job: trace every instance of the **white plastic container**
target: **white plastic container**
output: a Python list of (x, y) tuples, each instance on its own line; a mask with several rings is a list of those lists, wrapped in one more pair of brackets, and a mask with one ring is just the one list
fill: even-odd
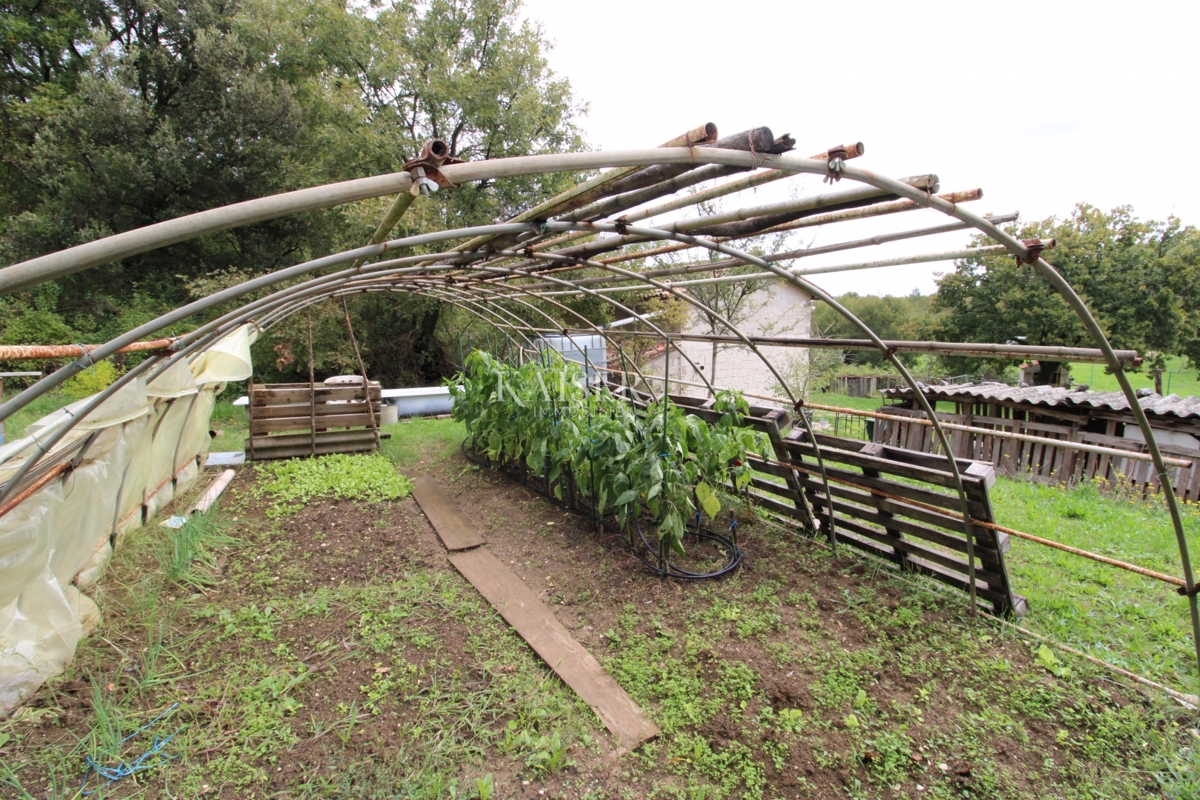
[(560, 353), (564, 359), (584, 365), (588, 385), (596, 385), (602, 382), (604, 373), (599, 370), (607, 368), (607, 342), (604, 336), (578, 334), (562, 335), (552, 334), (543, 336), (539, 341), (539, 346), (544, 346)]
[(450, 413), (454, 402), (449, 392), (449, 387), (438, 386), (397, 389), (387, 389), (382, 391), (382, 400), (387, 406), (395, 408), (399, 417), (440, 415)]

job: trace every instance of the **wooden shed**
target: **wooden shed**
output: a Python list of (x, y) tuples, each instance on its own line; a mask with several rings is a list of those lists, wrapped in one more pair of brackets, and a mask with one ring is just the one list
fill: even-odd
[[(1146, 447), (1127, 400), (1121, 392), (1072, 391), (1066, 388), (1048, 386), (1016, 387), (998, 383), (944, 385), (921, 385), (923, 393), (943, 421), (989, 430), (1027, 434), (1144, 453)], [(1151, 463), (1023, 441), (1004, 439), (981, 432), (953, 431), (950, 444), (959, 457), (991, 462), (1001, 474), (1025, 473), (1043, 481), (1072, 485), (1084, 479), (1101, 479), (1115, 483), (1132, 483), (1147, 491), (1156, 491), (1159, 484)], [(1200, 460), (1200, 397), (1161, 396), (1141, 389), (1139, 399), (1164, 455)], [(932, 453), (935, 437), (929, 426), (880, 419), (874, 427), (873, 441)], [(925, 417), (910, 387), (898, 387), (881, 392), (886, 401), (893, 401), (879, 410), (893, 416)], [(1170, 468), (1169, 475), (1177, 494), (1190, 501), (1200, 500), (1200, 466)]]

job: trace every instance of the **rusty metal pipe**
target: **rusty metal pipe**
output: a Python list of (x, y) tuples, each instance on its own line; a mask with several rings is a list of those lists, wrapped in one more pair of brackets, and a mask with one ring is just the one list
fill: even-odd
[[(1150, 454), (1102, 446), (1026, 434), (1021, 434), (942, 421), (941, 425), (946, 429), (979, 434), (1001, 439), (1049, 445), (1066, 449), (1103, 455), (1111, 455), (1138, 461), (1152, 461)], [(931, 426), (930, 420), (918, 417), (908, 417), (880, 412), (872, 412), (813, 403), (806, 401), (804, 406), (819, 410), (848, 415), (927, 426)], [(1194, 463), (1191, 459), (1165, 458), (1164, 462), (1171, 466), (1190, 468)]]
[[(916, 238), (968, 229), (964, 223), (950, 223), (950, 224), (889, 234), (883, 234), (863, 239), (763, 256), (764, 260), (774, 262), (803, 258)], [(687, 264), (675, 267), (644, 271), (639, 274), (651, 277), (714, 271), (741, 266), (743, 262), (736, 259), (723, 259), (718, 261)], [(580, 285), (613, 282), (617, 279), (606, 276), (578, 279), (575, 283)], [(990, 215), (986, 218), (997, 223), (1015, 220), (1019, 215), (1015, 212), (1001, 215)], [(533, 284), (526, 288), (542, 288), (550, 284)], [(603, 263), (612, 263), (615, 259), (599, 259)]]
[[(83, 357), (102, 346), (94, 344), (70, 344), (68, 345), (0, 345), (0, 361), (34, 360)], [(150, 341), (136, 342), (120, 348), (114, 353), (148, 352), (169, 349), (178, 337), (171, 337)]]

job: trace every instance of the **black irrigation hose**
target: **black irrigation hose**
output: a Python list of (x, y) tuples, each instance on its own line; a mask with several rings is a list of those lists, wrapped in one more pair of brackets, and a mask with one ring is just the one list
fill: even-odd
[[(600, 516), (601, 525), (614, 530), (626, 545), (636, 559), (660, 576), (691, 580), (700, 580), (716, 578), (732, 572), (741, 564), (743, 556), (733, 532), (737, 524), (736, 518), (730, 522), (730, 537), (701, 526), (699, 519), (695, 520), (695, 529), (685, 527), (685, 535), (704, 541), (710, 541), (718, 548), (727, 554), (726, 563), (717, 569), (709, 572), (695, 572), (683, 569), (662, 558), (654, 557), (654, 561), (647, 559), (638, 549), (632, 535), (627, 539), (621, 529), (609, 522), (609, 518), (616, 519), (612, 512)], [(503, 463), (497, 464), (475, 457), (465, 438), (460, 446), (464, 456), (470, 462), (481, 466), (498, 467), (527, 487), (581, 516), (583, 512), (570, 503), (556, 498), (545, 488), (526, 479), (531, 473), (527, 470), (518, 468), (513, 476), (514, 469)], [(635, 518), (634, 526), (646, 551), (653, 554), (657, 550), (648, 541), (640, 524)]]

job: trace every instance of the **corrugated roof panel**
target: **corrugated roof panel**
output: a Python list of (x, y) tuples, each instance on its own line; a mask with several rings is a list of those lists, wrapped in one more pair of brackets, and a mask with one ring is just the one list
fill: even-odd
[[(978, 385), (968, 384), (922, 386), (929, 398), (943, 399), (970, 398), (980, 401), (1001, 401), (1070, 409), (1094, 408), (1117, 412), (1130, 410), (1129, 403), (1122, 392), (1071, 391), (1065, 388), (1046, 386), (1016, 387), (1003, 384), (986, 383)], [(1149, 414), (1182, 418), (1200, 418), (1200, 396), (1181, 397), (1175, 394), (1164, 396), (1152, 394), (1138, 399), (1143, 409)], [(898, 387), (881, 392), (884, 398), (901, 398), (912, 396), (908, 387)]]

